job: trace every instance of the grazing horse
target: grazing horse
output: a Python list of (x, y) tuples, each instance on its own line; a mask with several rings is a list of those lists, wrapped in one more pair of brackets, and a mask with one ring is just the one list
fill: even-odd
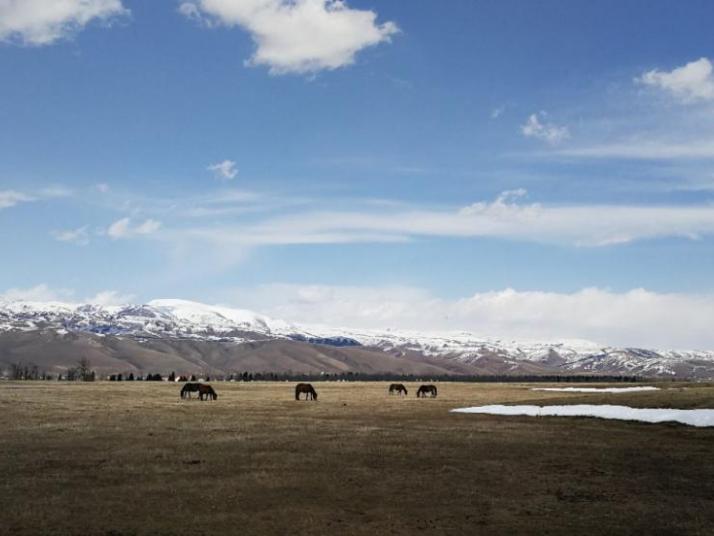
[(437, 397), (437, 390), (436, 386), (432, 385), (421, 385), (418, 390), (416, 394), (417, 398), (424, 398), (428, 396), (433, 398)]
[(400, 395), (403, 393), (405, 396), (409, 394), (405, 386), (401, 384), (394, 383), (389, 386), (389, 394), (391, 395), (397, 393), (395, 394)]
[(200, 384), (196, 383), (186, 383), (182, 388), (180, 392), (180, 397), (183, 399), (191, 399), (191, 392), (199, 392), (200, 397)]
[(210, 399), (213, 400), (217, 400), (218, 396), (214, 389), (210, 385), (202, 384), (198, 384), (199, 400), (206, 400)]
[(303, 383), (298, 383), (295, 388), (295, 399), (300, 401), (300, 394), (305, 392), (305, 400), (317, 400), (317, 393), (311, 384)]

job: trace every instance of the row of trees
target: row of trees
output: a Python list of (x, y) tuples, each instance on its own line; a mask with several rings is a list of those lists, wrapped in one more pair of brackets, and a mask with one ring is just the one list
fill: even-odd
[[(260, 381), (304, 381), (308, 382), (327, 381), (386, 381), (417, 382), (440, 381), (463, 382), (542, 382), (554, 383), (567, 382), (619, 382), (630, 383), (642, 381), (642, 377), (634, 376), (606, 375), (452, 375), (448, 374), (438, 375), (425, 375), (382, 373), (362, 373), (356, 372), (336, 373), (252, 372), (237, 372), (224, 375), (199, 375), (177, 375), (172, 371), (167, 377), (167, 381), (196, 381), (200, 379), (206, 381), (241, 381), (245, 382)], [(127, 375), (118, 374), (112, 381), (129, 381), (147, 379), (140, 376), (135, 377), (131, 373)], [(160, 375), (155, 374), (156, 379), (162, 379)]]
[[(11, 363), (7, 372), (7, 377), (12, 380), (46, 381), (55, 379), (61, 381), (96, 381), (96, 372), (92, 369), (88, 359), (82, 358), (77, 362), (75, 366), (68, 369), (64, 375), (61, 373), (54, 375), (47, 372), (34, 363), (23, 363), (21, 362)], [(0, 376), (3, 376), (3, 371), (0, 369)]]
[[(387, 381), (414, 382), (441, 381), (464, 382), (548, 382), (552, 383), (567, 382), (625, 382), (629, 383), (641, 381), (642, 377), (634, 376), (608, 375), (455, 375), (448, 374), (438, 375), (425, 375), (382, 373), (364, 373), (356, 372), (334, 373), (255, 372), (244, 371), (212, 376), (206, 374), (199, 377), (205, 381), (241, 381), (245, 382), (258, 381)], [(7, 376), (11, 380), (40, 380), (95, 381), (97, 376), (88, 359), (82, 358), (64, 374), (51, 375), (33, 363), (14, 363), (10, 365)], [(150, 373), (146, 375), (135, 374), (131, 372), (126, 374), (112, 374), (107, 378), (111, 381), (163, 381), (164, 377), (158, 373)], [(172, 372), (165, 378), (169, 381), (198, 381), (197, 375), (179, 375)]]
[(113, 374), (108, 377), (108, 381), (163, 381), (163, 377), (158, 373), (152, 374), (147, 374), (146, 376), (140, 375), (135, 375), (131, 373), (125, 375), (120, 373), (118, 374)]

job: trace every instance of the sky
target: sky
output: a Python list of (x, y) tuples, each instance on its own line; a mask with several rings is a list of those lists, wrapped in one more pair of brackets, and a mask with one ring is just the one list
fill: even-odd
[(586, 338), (605, 344), (714, 350), (714, 42), (710, 28), (714, 7), (710, 1), (606, 0), (481, 1), (313, 0), (0, 0), (0, 299), (54, 300), (108, 304), (178, 298), (250, 309), (291, 321), (356, 327), (464, 330), (491, 336), (542, 338)]

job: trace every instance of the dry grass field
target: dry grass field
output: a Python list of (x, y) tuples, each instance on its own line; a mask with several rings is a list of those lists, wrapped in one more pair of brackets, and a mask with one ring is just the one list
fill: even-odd
[(218, 402), (179, 401), (179, 386), (165, 383), (18, 383), (0, 382), (0, 533), (9, 534), (131, 535), (136, 534), (368, 534), (714, 534), (714, 430), (671, 424), (649, 424), (582, 418), (536, 418), (449, 414), (449, 408), (496, 403), (614, 403), (645, 407), (714, 408), (714, 386), (666, 384), (663, 391), (613, 395), (534, 392), (520, 384), (440, 384), (440, 398), (417, 400), (413, 384), (407, 398), (389, 397), (384, 383), (316, 383), (318, 402), (295, 402), (292, 383), (216, 383)]

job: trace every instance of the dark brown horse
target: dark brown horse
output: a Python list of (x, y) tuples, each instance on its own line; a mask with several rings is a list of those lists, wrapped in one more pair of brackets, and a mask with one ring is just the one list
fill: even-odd
[(391, 395), (396, 393), (398, 395), (404, 394), (405, 396), (409, 394), (405, 386), (401, 384), (394, 383), (389, 386), (389, 394)]
[(428, 396), (433, 398), (437, 397), (437, 390), (436, 386), (432, 385), (421, 385), (418, 390), (416, 394), (417, 398), (424, 398)]
[(200, 397), (200, 383), (186, 383), (182, 388), (180, 392), (180, 397), (183, 399), (191, 399), (191, 392), (198, 392)]
[(217, 400), (218, 396), (214, 389), (210, 385), (204, 384), (198, 384), (199, 400)]
[(317, 400), (317, 393), (311, 384), (303, 383), (298, 383), (295, 388), (295, 399), (300, 401), (300, 394), (303, 393), (305, 394), (305, 400)]

